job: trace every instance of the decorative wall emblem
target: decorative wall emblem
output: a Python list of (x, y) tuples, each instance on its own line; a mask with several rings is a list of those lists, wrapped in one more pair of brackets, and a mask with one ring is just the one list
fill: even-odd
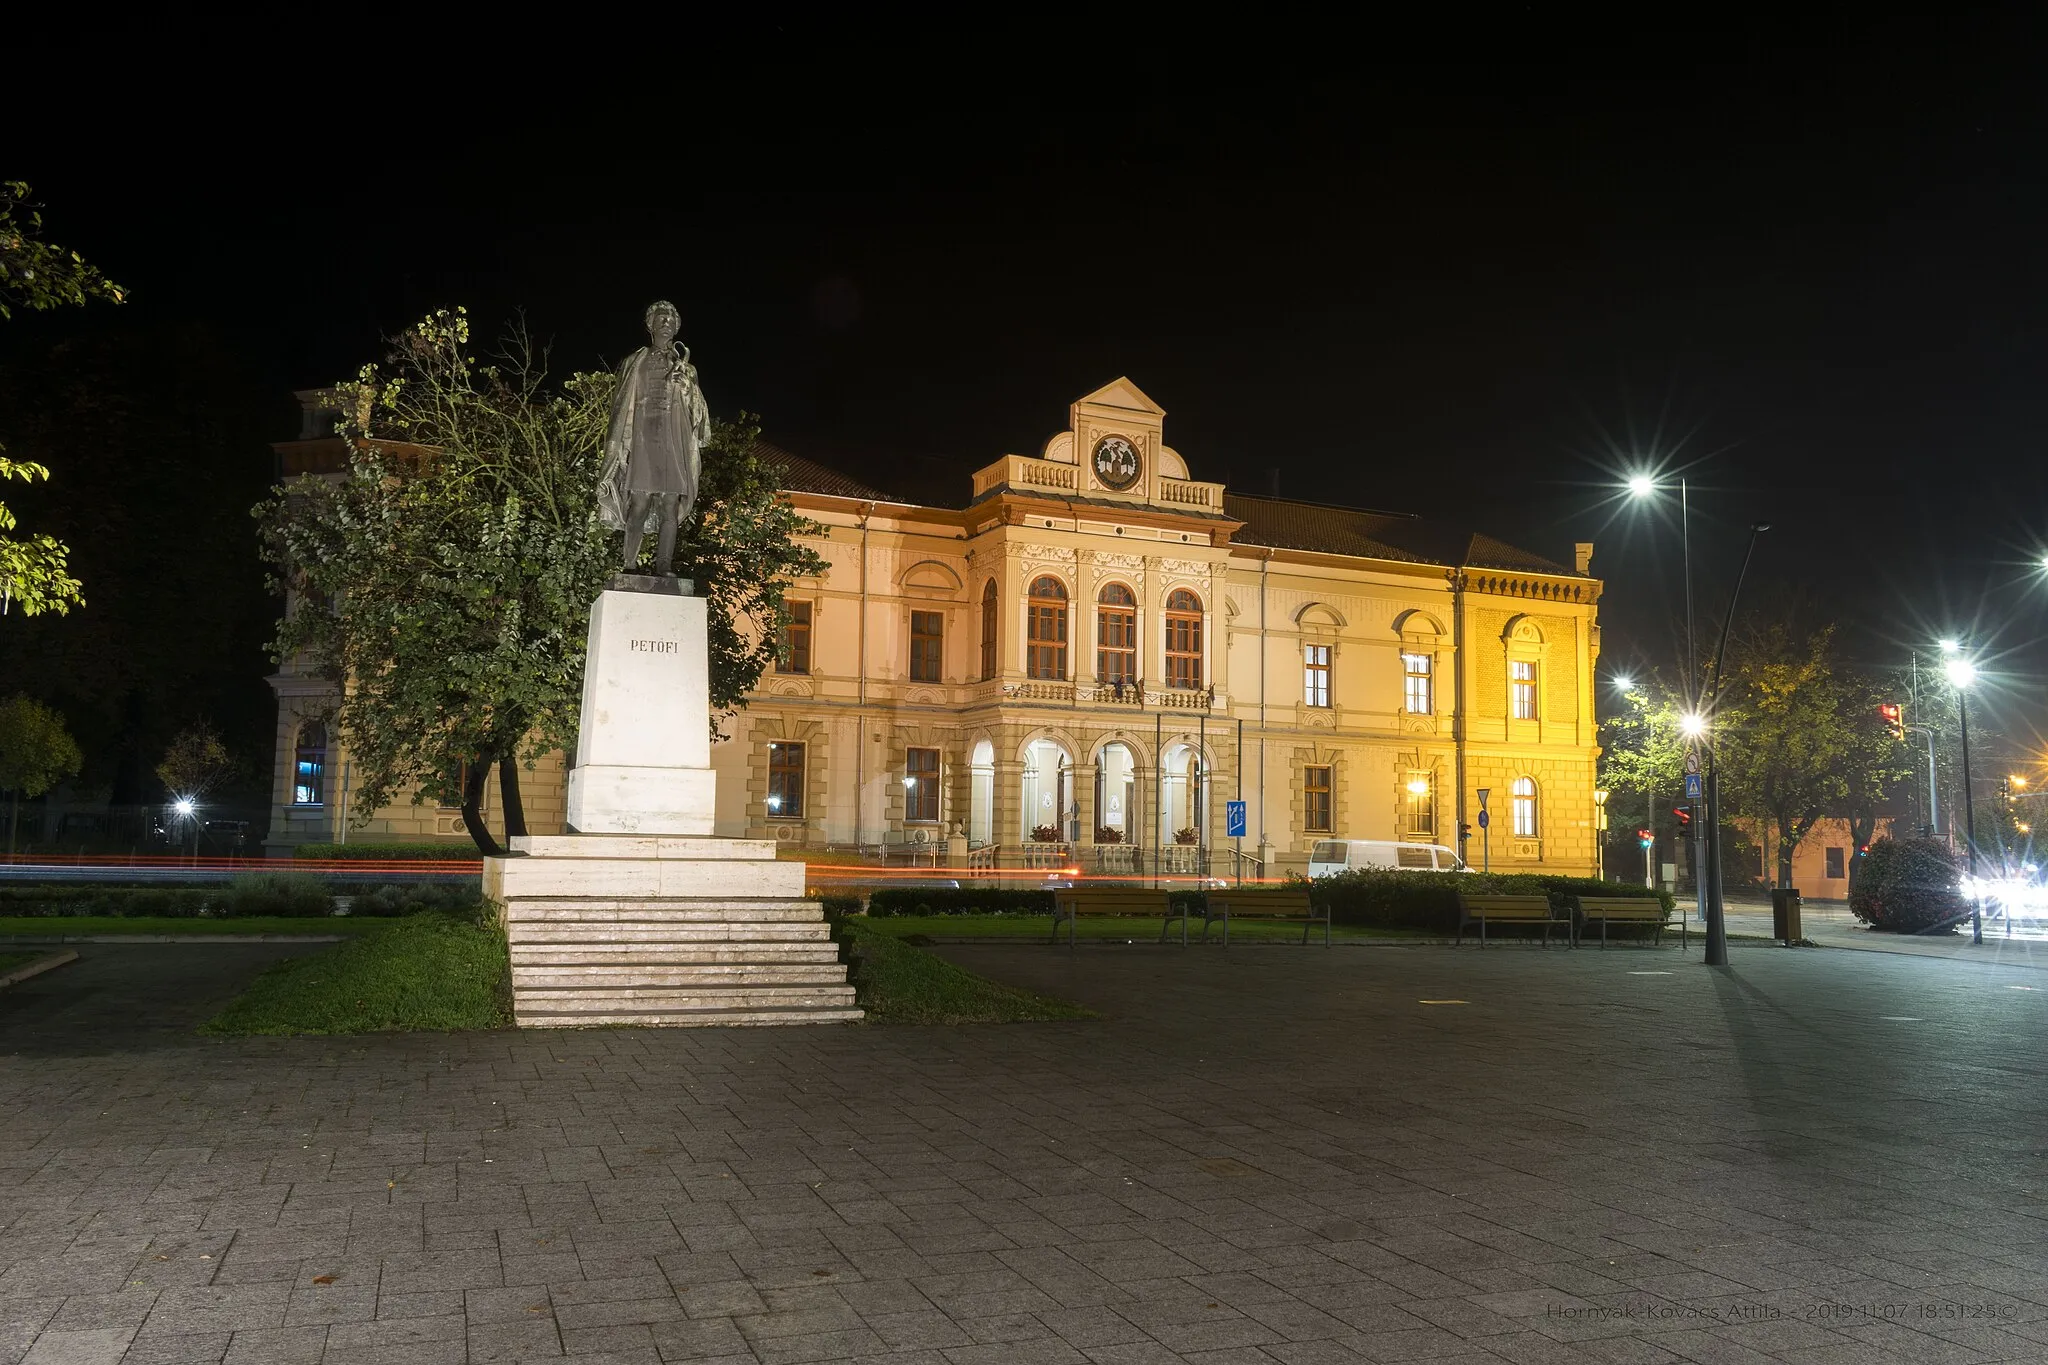
[(1092, 457), (1092, 467), (1097, 478), (1104, 486), (1117, 491), (1127, 490), (1137, 482), (1142, 471), (1142, 462), (1137, 446), (1127, 437), (1117, 434), (1108, 434), (1096, 441)]

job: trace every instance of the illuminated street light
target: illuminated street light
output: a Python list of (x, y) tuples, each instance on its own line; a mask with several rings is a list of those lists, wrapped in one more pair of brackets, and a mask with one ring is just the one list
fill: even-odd
[(2014, 774), (2009, 779), (2012, 786), (2019, 789), (2027, 788), (2029, 779), (2024, 774)]
[(1971, 893), (1972, 944), (1981, 944), (1981, 896), (1978, 889), (1978, 862), (1975, 835), (1968, 725), (1968, 689), (1978, 676), (1974, 663), (1960, 652), (1960, 642), (1944, 638), (1940, 643), (1941, 651), (1948, 656), (1944, 666), (1947, 677), (1956, 690), (1959, 712), (1963, 790), (1966, 822), (1965, 837)]
[(1657, 485), (1651, 476), (1644, 474), (1638, 474), (1629, 478), (1627, 482), (1627, 488), (1632, 495), (1639, 497), (1647, 496), (1655, 491)]
[[(1957, 656), (1949, 659), (1945, 665), (1945, 671), (1950, 683), (1959, 688), (1968, 688), (1975, 680), (1978, 672), (1970, 660)], [(1951, 646), (1952, 642), (1944, 641), (1942, 646), (1945, 653), (1953, 653)]]
[(174, 810), (181, 818), (190, 818), (195, 812), (195, 803), (189, 798), (178, 798), (174, 804)]
[(1687, 738), (1697, 738), (1705, 734), (1709, 728), (1706, 719), (1697, 713), (1686, 713), (1679, 719), (1679, 728)]
[(1940, 651), (1945, 655), (1953, 655), (1959, 652), (1961, 647), (1959, 641), (1952, 638), (1943, 638), (1938, 643)]
[(1612, 682), (1617, 691), (1626, 692), (1632, 690), (1633, 680), (1629, 675), (1617, 675)]

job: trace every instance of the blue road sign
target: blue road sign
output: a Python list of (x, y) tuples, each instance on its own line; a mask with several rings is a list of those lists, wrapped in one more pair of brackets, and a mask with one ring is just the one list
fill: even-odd
[(1703, 798), (1703, 776), (1697, 772), (1685, 773), (1685, 794), (1687, 800), (1699, 800)]
[(1488, 811), (1482, 807), (1477, 816), (1477, 824), (1482, 829), (1488, 828), (1490, 824), (1490, 816)]
[(1240, 800), (1226, 801), (1226, 836), (1240, 838), (1245, 836), (1247, 821), (1247, 802)]

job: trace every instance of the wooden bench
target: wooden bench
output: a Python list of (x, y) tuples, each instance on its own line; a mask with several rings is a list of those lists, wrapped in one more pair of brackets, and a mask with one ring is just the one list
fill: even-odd
[[(1078, 918), (1082, 916), (1164, 916), (1169, 923), (1172, 917), (1168, 893), (1163, 889), (1118, 887), (1058, 889), (1054, 893), (1055, 906), (1051, 941), (1057, 943), (1059, 925), (1064, 921), (1069, 927), (1070, 948), (1076, 943)], [(1162, 941), (1166, 931), (1162, 925)]]
[[(1220, 920), (1223, 926), (1222, 943), (1227, 949), (1232, 919), (1298, 922), (1303, 925), (1303, 945), (1307, 944), (1311, 929), (1318, 924), (1324, 928), (1326, 948), (1331, 946), (1329, 909), (1312, 906), (1307, 887), (1277, 888), (1264, 887), (1211, 890), (1208, 894), (1202, 939), (1205, 943), (1210, 924)], [(1186, 919), (1183, 915), (1183, 940), (1185, 944)]]
[(1573, 922), (1569, 917), (1558, 915), (1546, 895), (1467, 895), (1460, 893), (1460, 911), (1457, 942), (1460, 946), (1468, 925), (1477, 924), (1479, 945), (1485, 947), (1487, 924), (1542, 924), (1544, 933), (1544, 945), (1547, 950), (1551, 926), (1556, 925), (1564, 927), (1570, 940)]
[(1661, 935), (1667, 925), (1668, 913), (1660, 899), (1653, 897), (1578, 897), (1579, 915), (1585, 920), (1599, 919), (1601, 927), (1601, 948), (1605, 947), (1608, 921), (1654, 925), (1656, 930), (1655, 942), (1661, 944)]

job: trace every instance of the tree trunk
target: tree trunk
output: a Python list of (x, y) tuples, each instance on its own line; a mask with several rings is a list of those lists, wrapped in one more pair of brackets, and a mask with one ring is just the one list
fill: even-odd
[(1848, 889), (1853, 895), (1860, 877), (1860, 851), (1873, 839), (1877, 818), (1875, 814), (1865, 816), (1851, 815), (1848, 822), (1851, 839), (1848, 866)]
[(1777, 827), (1777, 886), (1781, 889), (1791, 889), (1793, 860), (1798, 841), (1793, 835), (1793, 825), (1787, 821), (1779, 821)]
[(524, 818), (517, 759), (515, 749), (508, 749), (498, 760), (501, 801), (507, 839), (526, 836), (528, 832)]
[(505, 850), (497, 841), (482, 818), (481, 807), (485, 785), (491, 766), (489, 756), (481, 755), (467, 766), (462, 797), (461, 814), (465, 827), (481, 852), (486, 856), (505, 856)]

